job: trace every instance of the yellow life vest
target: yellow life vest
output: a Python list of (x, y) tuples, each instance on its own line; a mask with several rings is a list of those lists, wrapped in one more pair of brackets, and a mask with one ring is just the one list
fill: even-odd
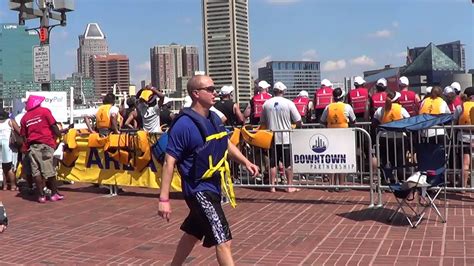
[(440, 114), (441, 112), (441, 105), (443, 101), (443, 99), (439, 97), (438, 97), (434, 99), (430, 98), (427, 98), (423, 101), (421, 109), (419, 112), (419, 114)]
[(241, 130), (242, 136), (245, 141), (251, 145), (259, 147), (264, 149), (268, 149), (272, 146), (271, 145), (273, 138), (273, 132), (263, 129), (259, 129), (254, 133), (250, 133), (246, 127), (244, 125)]
[(230, 142), (235, 145), (237, 146), (239, 144), (240, 140), (241, 129), (239, 128), (234, 127), (233, 130), (232, 134), (230, 138)]
[[(107, 129), (111, 127), (111, 121), (109, 113), (112, 106), (111, 104), (107, 104), (100, 106), (96, 114), (96, 128), (99, 129), (107, 128)], [(121, 127), (123, 120), (122, 116), (119, 114), (117, 114), (117, 123), (119, 127)]]
[(70, 167), (72, 167), (79, 156), (79, 149), (76, 141), (77, 131), (76, 129), (69, 129), (67, 133), (65, 134), (63, 138), (63, 142), (65, 146), (63, 153), (63, 157), (62, 162), (65, 166)]
[(402, 107), (400, 104), (396, 103), (392, 103), (392, 106), (390, 110), (389, 111), (383, 110), (382, 124), (388, 123), (391, 122), (402, 119), (403, 118), (402, 113)]
[(130, 162), (129, 154), (128, 150), (131, 143), (130, 138), (128, 134), (109, 134), (108, 139), (108, 141), (104, 147), (104, 151), (108, 152), (110, 155), (110, 157), (121, 163), (127, 166)]
[[(141, 172), (149, 163), (151, 159), (151, 153), (150, 144), (148, 140), (148, 134), (146, 131), (140, 130), (142, 131), (138, 131), (136, 136), (135, 136), (137, 144), (135, 148), (136, 149), (135, 154), (135, 158), (132, 162), (133, 167), (134, 165), (135, 171)], [(137, 154), (139, 152), (142, 154)]]
[(463, 111), (460, 116), (459, 119), (459, 125), (472, 125), (474, 121), (471, 119), (474, 109), (472, 109), (474, 106), (474, 102), (468, 101), (470, 102), (467, 102), (463, 103), (462, 108), (463, 106)]
[(328, 105), (327, 120), (327, 127), (330, 128), (347, 128), (349, 127), (348, 122), (348, 120), (344, 113), (345, 107), (345, 103), (341, 102), (335, 102), (337, 103), (332, 103)]

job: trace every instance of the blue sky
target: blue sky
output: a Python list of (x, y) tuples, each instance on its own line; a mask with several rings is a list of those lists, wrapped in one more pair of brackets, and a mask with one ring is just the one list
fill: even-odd
[[(361, 75), (362, 71), (382, 67), (387, 64), (400, 65), (405, 63), (406, 47), (425, 46), (430, 42), (437, 44), (458, 40), (465, 44), (467, 68), (474, 68), (474, 6), (470, 0), (249, 0), (249, 10), (252, 74), (269, 60), (315, 60), (321, 62), (322, 77), (340, 82), (344, 76)], [(66, 27), (57, 27), (53, 30), (51, 38), (52, 56), (52, 72), (62, 79), (77, 69), (76, 50), (78, 46), (78, 35), (83, 33), (88, 22), (98, 22), (107, 37), (110, 51), (129, 55), (132, 82), (138, 84), (141, 79), (150, 80), (149, 48), (155, 45), (175, 43), (197, 45), (201, 51), (200, 55), (201, 69), (203, 64), (202, 49), (202, 37), (201, 0), (76, 0), (74, 12), (68, 13), (68, 23)], [(17, 22), (18, 12), (8, 10), (7, 0), (0, 3), (0, 23)], [(27, 21), (27, 26), (36, 28), (39, 24), (39, 19)]]

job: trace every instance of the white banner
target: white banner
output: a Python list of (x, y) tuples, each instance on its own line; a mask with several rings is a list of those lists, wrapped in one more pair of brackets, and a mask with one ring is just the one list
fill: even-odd
[(291, 134), (292, 154), (293, 173), (353, 173), (357, 171), (356, 156), (355, 130), (350, 128), (326, 129), (302, 129), (294, 130)]
[(44, 96), (45, 98), (41, 106), (49, 109), (52, 113), (57, 122), (68, 122), (67, 92), (47, 91), (35, 91), (33, 92), (26, 92), (26, 99), (31, 95)]

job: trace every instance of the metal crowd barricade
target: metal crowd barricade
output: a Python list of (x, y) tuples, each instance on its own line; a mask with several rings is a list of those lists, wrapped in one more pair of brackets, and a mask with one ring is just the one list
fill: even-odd
[[(292, 184), (290, 186), (285, 170), (286, 158), (288, 157), (285, 153), (290, 152), (290, 160), (289, 164), (293, 168), (294, 157), (292, 159), (291, 147), (289, 151), (284, 149), (282, 154), (283, 162), (279, 163), (276, 168), (277, 173), (276, 176), (275, 185), (270, 185), (270, 150), (260, 148), (250, 145), (244, 141), (239, 142), (241, 152), (251, 161), (261, 168), (261, 175), (255, 178), (251, 177), (245, 168), (236, 164), (232, 164), (232, 170), (234, 178), (234, 185), (239, 187), (262, 188), (270, 189), (272, 186), (279, 189), (296, 188), (313, 188), (335, 190), (358, 189), (369, 190), (370, 194), (370, 202), (369, 207), (374, 207), (374, 197), (376, 189), (371, 163), (372, 153), (372, 141), (369, 133), (364, 127), (369, 129), (371, 123), (364, 123), (359, 127), (351, 128), (355, 133), (357, 147), (356, 151), (357, 157), (357, 163), (356, 170), (350, 173), (345, 173), (344, 184), (328, 184), (332, 174), (318, 173), (311, 171), (294, 175)], [(295, 129), (293, 130), (283, 130), (273, 131), (274, 135), (279, 134), (291, 134), (301, 129)], [(302, 127), (306, 130), (312, 128), (321, 128), (322, 124), (307, 124)], [(272, 150), (276, 150), (274, 141), (273, 143)]]
[[(418, 142), (422, 142), (443, 143), (445, 149), (448, 153), (448, 157), (447, 167), (445, 172), (447, 185), (446, 190), (452, 192), (474, 192), (473, 158), (474, 148), (474, 126), (470, 125), (446, 125), (444, 126), (436, 126), (429, 129), (436, 137), (426, 138), (426, 132), (406, 132), (402, 135), (395, 132), (384, 132), (386, 136), (385, 138), (382, 133), (377, 134), (376, 145), (376, 158), (389, 158), (385, 162), (391, 166), (405, 165), (408, 163), (414, 162), (415, 158), (413, 158), (414, 150), (414, 145)], [(401, 180), (404, 180), (414, 173), (414, 167), (399, 170), (396, 176)], [(381, 162), (379, 159), (377, 166), (381, 167)], [(381, 176), (379, 170), (377, 176)], [(386, 187), (380, 186), (383, 190)], [(378, 194), (381, 196), (381, 189)], [(384, 145), (388, 149), (383, 149)], [(397, 137), (397, 141), (393, 140)], [(381, 198), (379, 201), (381, 205)]]

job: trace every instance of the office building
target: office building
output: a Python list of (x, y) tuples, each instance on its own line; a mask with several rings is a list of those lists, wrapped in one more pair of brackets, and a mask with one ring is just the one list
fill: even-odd
[(90, 70), (95, 83), (94, 92), (96, 100), (98, 100), (105, 94), (111, 91), (115, 84), (117, 88), (117, 93), (128, 93), (130, 82), (129, 58), (125, 55), (115, 54), (109, 54), (107, 55), (92, 55), (90, 63)]
[(214, 81), (217, 88), (226, 85), (231, 85), (235, 87), (234, 100), (242, 105), (246, 104), (253, 95), (250, 68), (249, 20), (248, 11), (248, 0), (231, 0), (225, 1), (207, 0), (203, 0), (202, 4), (203, 12), (204, 55), (205, 57), (205, 71)]
[(287, 87), (287, 91), (285, 93), (285, 97), (291, 99), (295, 98), (301, 90), (306, 90), (311, 97), (314, 95), (316, 88), (320, 87), (321, 81), (320, 62), (312, 61), (272, 61), (266, 63), (266, 66), (258, 69), (258, 80), (265, 80), (272, 85), (276, 82), (279, 81), (283, 82)]
[[(459, 40), (453, 42), (441, 44), (435, 46), (440, 50), (452, 60), (465, 72), (466, 67), (465, 56), (465, 51), (464, 46)], [(414, 61), (424, 51), (426, 47), (416, 47), (408, 50), (407, 65)]]
[[(39, 45), (39, 39), (35, 31), (25, 31), (26, 27), (11, 23), (0, 24), (0, 98), (9, 103), (14, 97), (18, 96), (29, 87), (40, 88), (40, 84), (33, 83), (33, 46)], [(23, 87), (25, 83), (30, 83), (30, 85)]]
[(93, 102), (94, 98), (94, 80), (91, 78), (83, 78), (80, 73), (74, 73), (69, 77), (64, 78), (66, 79), (56, 79), (52, 80), (51, 85), (51, 91), (66, 91), (69, 97), (70, 88), (74, 86), (74, 102), (77, 104), (84, 104)]
[(167, 94), (171, 94), (175, 93), (178, 87), (177, 82), (179, 78), (198, 70), (199, 66), (198, 51), (197, 46), (184, 46), (173, 43), (169, 45), (159, 45), (150, 49), (151, 75), (151, 82), (153, 86), (160, 88)]
[(92, 55), (108, 55), (108, 47), (106, 39), (106, 36), (105, 36), (97, 23), (89, 23), (86, 28), (84, 34), (79, 36), (79, 47), (77, 50), (77, 60), (78, 72), (81, 73), (84, 78), (88, 78), (92, 76), (90, 69), (90, 59)]

